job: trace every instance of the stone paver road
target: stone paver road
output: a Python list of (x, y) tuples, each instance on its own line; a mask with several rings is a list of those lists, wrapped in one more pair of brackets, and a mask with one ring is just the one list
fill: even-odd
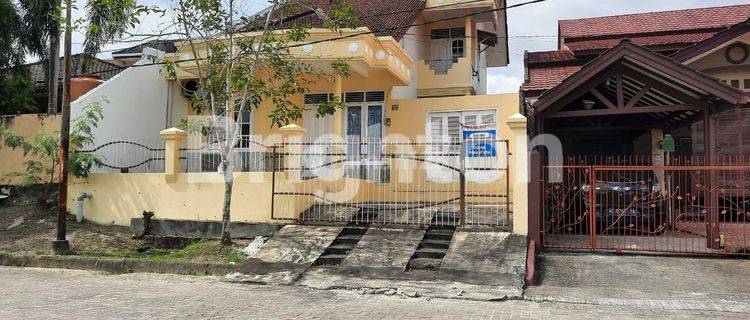
[(10, 268), (0, 267), (0, 319), (192, 319), (201, 318), (224, 319), (563, 319), (688, 319), (703, 318), (724, 319), (748, 319), (748, 314), (709, 312), (672, 311), (577, 304), (542, 303), (521, 301), (489, 302), (411, 298), (377, 295), (360, 295), (351, 291), (319, 291), (297, 287), (240, 285), (221, 282), (219, 278), (145, 274), (112, 275), (94, 272), (52, 269)]

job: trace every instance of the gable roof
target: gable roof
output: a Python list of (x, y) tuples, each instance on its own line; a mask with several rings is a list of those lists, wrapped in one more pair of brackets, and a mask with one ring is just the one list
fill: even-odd
[(572, 90), (580, 86), (600, 73), (613, 64), (623, 59), (627, 59), (669, 75), (681, 81), (700, 88), (707, 93), (734, 104), (740, 103), (743, 98), (742, 92), (737, 89), (727, 86), (713, 78), (664, 56), (634, 44), (627, 40), (623, 40), (616, 46), (582, 67), (579, 71), (563, 80), (560, 84), (542, 94), (534, 104), (535, 112), (541, 112), (553, 105)]
[(601, 36), (624, 35), (705, 29), (725, 28), (746, 20), (750, 15), (750, 4), (740, 5), (656, 12), (590, 18), (559, 21), (560, 36), (564, 38), (587, 38)]
[(560, 84), (563, 80), (576, 73), (586, 62), (619, 44), (622, 39), (627, 39), (632, 43), (665, 55), (674, 55), (675, 59), (680, 62), (688, 60), (688, 55), (695, 54), (716, 42), (731, 36), (739, 29), (738, 25), (747, 24), (750, 19), (750, 5), (729, 6), (633, 14), (559, 21), (560, 50), (535, 53), (528, 53), (526, 82), (520, 88), (530, 96), (535, 96)]
[(746, 33), (750, 32), (750, 17), (748, 19), (712, 36), (699, 43), (680, 51), (673, 55), (674, 59), (680, 62), (685, 62), (695, 57), (711, 51), (713, 49)]
[[(392, 0), (384, 1), (362, 0), (348, 0), (347, 3), (351, 4), (360, 25), (368, 28), (378, 36), (391, 36), (398, 41), (406, 34), (408, 27), (403, 27), (413, 24), (425, 7), (425, 0)], [(290, 27), (294, 24), (300, 24), (312, 27), (323, 27), (323, 22), (311, 8), (320, 8), (327, 12), (333, 8), (331, 0), (309, 0), (305, 6), (295, 5), (288, 5), (275, 11), (272, 17), (272, 23), (275, 28), (285, 29)], [(256, 31), (262, 27), (265, 17), (262, 12), (254, 17), (253, 21), (246, 27), (246, 31)]]

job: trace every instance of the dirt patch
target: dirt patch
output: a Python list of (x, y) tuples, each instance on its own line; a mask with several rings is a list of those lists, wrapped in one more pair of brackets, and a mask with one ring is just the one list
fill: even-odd
[[(68, 215), (67, 230), (71, 248), (77, 256), (119, 259), (138, 259), (161, 262), (231, 263), (240, 263), (246, 258), (239, 252), (251, 242), (247, 240), (237, 240), (232, 247), (224, 247), (216, 240), (162, 238), (148, 237), (141, 239), (134, 239), (128, 228), (117, 226), (106, 226), (89, 223), (77, 223), (72, 215)], [(43, 186), (31, 186), (27, 187), (14, 187), (9, 198), (0, 202), (0, 251), (10, 252), (18, 254), (51, 254), (50, 241), (56, 236), (56, 211), (40, 205), (40, 199), (48, 198), (48, 189)]]

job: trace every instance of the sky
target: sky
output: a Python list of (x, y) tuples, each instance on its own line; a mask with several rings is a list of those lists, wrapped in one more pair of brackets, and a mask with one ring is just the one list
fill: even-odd
[[(613, 15), (705, 7), (741, 4), (749, 4), (750, 0), (546, 0), (548, 1), (508, 10), (510, 64), (506, 67), (492, 68), (488, 71), (488, 93), (496, 93), (517, 92), (523, 80), (523, 57), (525, 51), (544, 51), (557, 49), (557, 20), (573, 19)], [(150, 33), (163, 29), (172, 20), (169, 13), (163, 17), (150, 16), (143, 19), (142, 23), (134, 33)], [(237, 0), (243, 2), (246, 13), (251, 14), (261, 10), (269, 3), (265, 0)], [(101, 57), (109, 57), (109, 51), (135, 45), (131, 42), (108, 45)], [(84, 35), (76, 33), (73, 38), (73, 53), (80, 52)], [(147, 0), (142, 3), (169, 8), (174, 0)], [(508, 0), (509, 5), (521, 3), (529, 0)], [(85, 8), (85, 0), (78, 0), (78, 8)], [(73, 13), (79, 17), (83, 10)]]

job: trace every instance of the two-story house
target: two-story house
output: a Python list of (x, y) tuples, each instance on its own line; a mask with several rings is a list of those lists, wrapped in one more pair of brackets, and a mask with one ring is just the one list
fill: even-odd
[[(508, 65), (507, 22), (502, 0), (460, 1), (431, 0), (427, 1), (402, 0), (377, 2), (357, 0), (351, 1), (360, 24), (359, 28), (335, 33), (322, 27), (312, 9), (280, 10), (273, 18), (277, 30), (296, 23), (304, 23), (313, 27), (307, 39), (291, 50), (297, 58), (318, 67), (325, 68), (328, 64), (344, 59), (350, 64), (352, 72), (349, 78), (327, 81), (316, 81), (308, 93), (295, 98), (299, 105), (314, 105), (340, 93), (348, 108), (328, 117), (318, 118), (313, 111), (306, 112), (297, 124), (307, 129), (308, 137), (334, 134), (351, 139), (380, 139), (390, 134), (398, 134), (412, 139), (429, 133), (461, 140), (460, 125), (493, 125), (499, 137), (503, 135), (502, 120), (516, 111), (517, 95), (486, 95), (487, 69)], [(125, 139), (147, 142), (158, 138), (158, 131), (176, 125), (193, 114), (187, 97), (191, 94), (186, 88), (195, 87), (197, 76), (192, 63), (181, 63), (175, 78), (167, 77), (158, 65), (152, 65), (144, 59), (117, 77), (105, 83), (73, 104), (80, 105), (106, 95), (108, 102), (104, 107), (104, 119), (96, 133), (98, 144)], [(236, 119), (243, 122), (243, 136), (267, 137), (277, 132), (269, 120), (270, 102), (264, 103)], [(114, 53), (116, 59), (128, 62), (159, 51), (146, 45)], [(189, 60), (192, 54), (187, 44), (176, 41), (162, 57), (175, 60)], [(313, 1), (309, 7), (330, 6), (329, 1)], [(252, 36), (254, 31), (250, 28), (247, 35)]]

